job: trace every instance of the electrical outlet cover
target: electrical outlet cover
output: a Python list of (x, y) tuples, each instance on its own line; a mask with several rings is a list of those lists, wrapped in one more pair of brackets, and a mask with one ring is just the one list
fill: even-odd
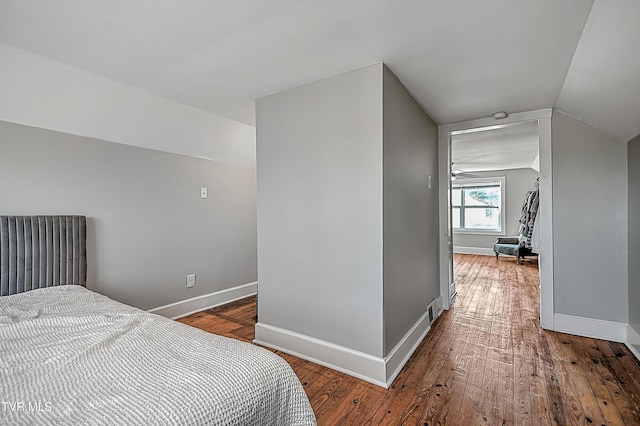
[(196, 276), (195, 274), (191, 274), (186, 276), (186, 287), (188, 288), (195, 287), (196, 283)]

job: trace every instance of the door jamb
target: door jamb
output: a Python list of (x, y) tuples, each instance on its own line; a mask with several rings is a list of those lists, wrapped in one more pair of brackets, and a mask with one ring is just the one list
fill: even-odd
[(539, 124), (540, 187), (540, 208), (538, 214), (540, 222), (540, 253), (539, 257), (540, 277), (540, 323), (543, 329), (553, 330), (555, 312), (553, 290), (554, 285), (553, 262), (552, 164), (551, 123), (553, 109), (542, 109), (533, 111), (510, 114), (507, 118), (499, 120), (492, 118), (485, 118), (439, 126), (439, 209), (440, 237), (439, 241), (440, 255), (440, 286), (443, 308), (450, 309), (452, 302), (455, 298), (455, 293), (450, 295), (450, 289), (455, 289), (453, 273), (453, 246), (452, 242), (450, 197), (451, 183), (451, 149), (450, 136), (451, 132), (491, 126), (537, 120)]

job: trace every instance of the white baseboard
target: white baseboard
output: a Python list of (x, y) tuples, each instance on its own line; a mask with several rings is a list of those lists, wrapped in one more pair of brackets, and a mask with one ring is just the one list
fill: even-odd
[[(426, 311), (409, 331), (405, 335), (401, 340), (384, 359), (386, 371), (386, 389), (390, 386), (411, 356), (428, 333), (432, 327)], [(433, 322), (437, 319), (443, 311), (442, 306), (442, 301), (441, 296), (431, 305), (434, 307), (434, 313)]]
[(631, 325), (627, 325), (627, 338), (625, 344), (638, 360), (640, 360), (640, 335), (638, 331), (633, 327)]
[(471, 254), (482, 255), (495, 256), (495, 253), (492, 248), (480, 247), (471, 247), (457, 246), (453, 246), (453, 253), (466, 254)]
[(567, 315), (555, 313), (554, 316), (554, 330), (560, 332), (577, 335), (585, 337), (595, 338), (623, 343), (627, 340), (627, 324), (596, 319)]
[[(255, 343), (285, 352), (355, 377), (384, 388), (388, 388), (430, 329), (427, 312), (425, 313), (385, 358), (375, 356), (281, 328), (258, 322), (255, 328)], [(439, 308), (434, 320), (440, 315), (443, 309)]]
[(358, 378), (382, 387), (386, 387), (386, 379), (384, 359), (325, 341), (277, 327), (258, 322), (255, 327), (255, 343), (288, 353)]
[(198, 312), (218, 306), (237, 300), (257, 294), (257, 282), (253, 282), (235, 287), (199, 296), (148, 310), (148, 312), (157, 314), (172, 319), (176, 319)]

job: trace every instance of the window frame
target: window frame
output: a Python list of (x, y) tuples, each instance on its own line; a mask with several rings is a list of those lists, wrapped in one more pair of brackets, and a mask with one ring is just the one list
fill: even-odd
[[(498, 236), (502, 236), (506, 235), (506, 228), (505, 224), (506, 208), (505, 206), (506, 202), (506, 178), (503, 176), (497, 176), (495, 177), (467, 178), (459, 178), (451, 182), (451, 188), (452, 194), (454, 189), (468, 187), (473, 187), (499, 184), (500, 188), (500, 198), (498, 207), (500, 218), (499, 216), (500, 230), (492, 229), (454, 228), (453, 223), (451, 223), (453, 234), (489, 235)], [(460, 208), (460, 217), (462, 223), (463, 217), (463, 210), (464, 206), (453, 206), (453, 196), (451, 200), (452, 211), (457, 208)], [(462, 197), (464, 197), (464, 191), (461, 191), (461, 204), (463, 204)], [(477, 207), (465, 207), (468, 208), (479, 208)]]

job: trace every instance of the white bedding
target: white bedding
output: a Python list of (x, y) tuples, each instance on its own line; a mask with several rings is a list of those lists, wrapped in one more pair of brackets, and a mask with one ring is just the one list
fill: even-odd
[(141, 425), (174, 424), (257, 425), (316, 425), (315, 418), (306, 395), (296, 375), (282, 358), (260, 347), (219, 336), (127, 306), (79, 286), (72, 285), (46, 288), (0, 298), (0, 424), (78, 424)]

